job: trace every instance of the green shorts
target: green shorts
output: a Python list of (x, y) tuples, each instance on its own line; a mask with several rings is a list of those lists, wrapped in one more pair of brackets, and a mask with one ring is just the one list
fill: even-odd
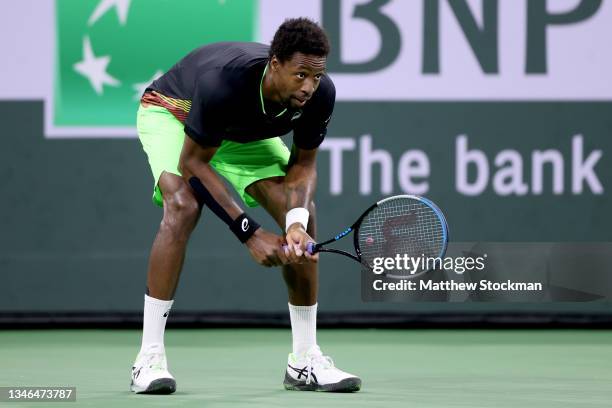
[[(209, 164), (232, 185), (246, 204), (250, 207), (255, 207), (259, 204), (244, 190), (251, 184), (259, 180), (272, 177), (285, 175), (291, 152), (279, 137), (272, 138), (243, 144), (224, 140)], [(159, 178), (163, 171), (177, 175), (182, 175), (178, 169), (179, 159), (185, 136), (183, 124), (172, 115), (169, 111), (162, 107), (152, 105), (145, 107), (140, 105), (137, 116), (137, 127), (138, 135), (148, 159), (154, 179), (154, 190), (152, 200), (158, 206), (163, 206), (162, 193), (158, 185)]]

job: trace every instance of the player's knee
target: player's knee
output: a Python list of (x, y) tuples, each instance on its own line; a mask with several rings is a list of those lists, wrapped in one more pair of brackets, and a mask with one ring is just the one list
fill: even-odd
[(200, 210), (197, 201), (191, 192), (186, 188), (177, 191), (164, 197), (164, 202), (165, 214), (168, 214), (163, 218), (167, 218), (169, 222), (181, 224), (193, 224), (198, 218)]

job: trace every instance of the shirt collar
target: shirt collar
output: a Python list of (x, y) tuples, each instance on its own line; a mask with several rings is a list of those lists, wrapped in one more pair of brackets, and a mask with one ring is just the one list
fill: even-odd
[[(260, 97), (261, 107), (263, 114), (267, 116), (267, 113), (265, 109), (263, 95), (263, 82), (267, 71), (268, 63), (266, 63), (262, 76), (260, 83), (260, 87), (259, 92)], [(277, 118), (284, 114), (287, 110), (287, 108), (286, 108), (276, 115), (275, 114), (275, 118)]]

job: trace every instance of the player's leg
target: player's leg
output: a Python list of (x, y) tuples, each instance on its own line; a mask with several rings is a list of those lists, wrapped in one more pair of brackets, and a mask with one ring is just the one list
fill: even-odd
[(178, 162), (184, 137), (182, 124), (163, 108), (152, 106), (145, 108), (141, 106), (138, 113), (137, 127), (140, 140), (147, 155), (154, 179), (153, 203), (163, 206), (163, 216), (150, 253), (147, 277), (147, 292), (145, 296), (143, 319), (143, 331), (141, 349), (132, 368), (131, 390), (138, 393), (173, 393), (176, 388), (176, 383), (172, 375), (168, 372), (164, 344), (164, 333), (166, 323), (183, 264), (188, 239), (196, 224), (200, 213), (197, 202), (178, 171)]
[[(357, 377), (337, 369), (328, 357), (323, 356), (316, 342), (316, 325), (318, 278), (318, 269), (316, 264), (306, 263), (290, 265), (283, 268), (283, 275), (288, 288), (290, 313), (294, 348), (295, 352), (289, 355), (285, 381), (285, 388), (300, 390), (354, 391), (359, 389), (361, 382)], [(230, 182), (247, 205), (253, 207), (259, 204), (269, 212), (283, 231), (285, 226), (286, 202), (284, 187), (284, 178), (290, 158), (290, 152), (279, 137), (243, 144), (224, 142), (211, 161), (211, 166)], [(311, 204), (309, 210), (311, 214), (307, 230), (314, 238), (316, 221), (315, 206)]]
[[(361, 386), (361, 380), (356, 376), (337, 369), (329, 357), (323, 355), (317, 343), (316, 336), (316, 327), (318, 280), (318, 263), (304, 263), (302, 264), (291, 264), (283, 266), (283, 276), (288, 289), (290, 317), (293, 343), (293, 352), (289, 354), (287, 368), (284, 381), (285, 388), (291, 390), (306, 390), (347, 392), (358, 391)], [(246, 192), (257, 200), (275, 220), (281, 229), (285, 229), (285, 217), (287, 210), (284, 183), (284, 177), (275, 177), (257, 181), (246, 188)], [(307, 231), (311, 237), (315, 238), (316, 232), (316, 221), (315, 204), (311, 202), (308, 208), (310, 214)]]
[(148, 267), (147, 282), (148, 296), (162, 300), (171, 300), (174, 296), (183, 264), (188, 240), (198, 220), (200, 212), (198, 205), (189, 187), (180, 176), (163, 171), (157, 184), (163, 195), (163, 216), (151, 250)]
[[(292, 305), (306, 307), (314, 307), (315, 311), (313, 318), (316, 322), (316, 308), (318, 289), (318, 265), (314, 263), (305, 263), (301, 264), (291, 264), (283, 266), (283, 277), (287, 286), (289, 302)], [(282, 230), (285, 230), (286, 202), (286, 195), (284, 189), (284, 177), (274, 177), (257, 181), (246, 188), (246, 192), (254, 198), (274, 219)], [(316, 215), (314, 202), (310, 202), (308, 209), (310, 214), (307, 230), (308, 234), (314, 239), (316, 235)], [(305, 348), (316, 343), (316, 339), (312, 337), (304, 346)]]

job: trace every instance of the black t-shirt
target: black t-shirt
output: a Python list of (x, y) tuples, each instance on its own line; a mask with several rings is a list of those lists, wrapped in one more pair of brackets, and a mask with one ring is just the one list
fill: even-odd
[(185, 133), (200, 145), (207, 146), (219, 146), (223, 140), (227, 140), (243, 143), (280, 136), (294, 130), (294, 142), (297, 147), (304, 149), (317, 148), (323, 141), (335, 102), (335, 88), (331, 79), (324, 74), (316, 91), (302, 109), (289, 109), (278, 117), (263, 112), (261, 104), (260, 89), (262, 76), (267, 63), (269, 46), (256, 43), (226, 42), (207, 45), (196, 49), (181, 60), (148, 88), (168, 97), (192, 102), (185, 124)]

